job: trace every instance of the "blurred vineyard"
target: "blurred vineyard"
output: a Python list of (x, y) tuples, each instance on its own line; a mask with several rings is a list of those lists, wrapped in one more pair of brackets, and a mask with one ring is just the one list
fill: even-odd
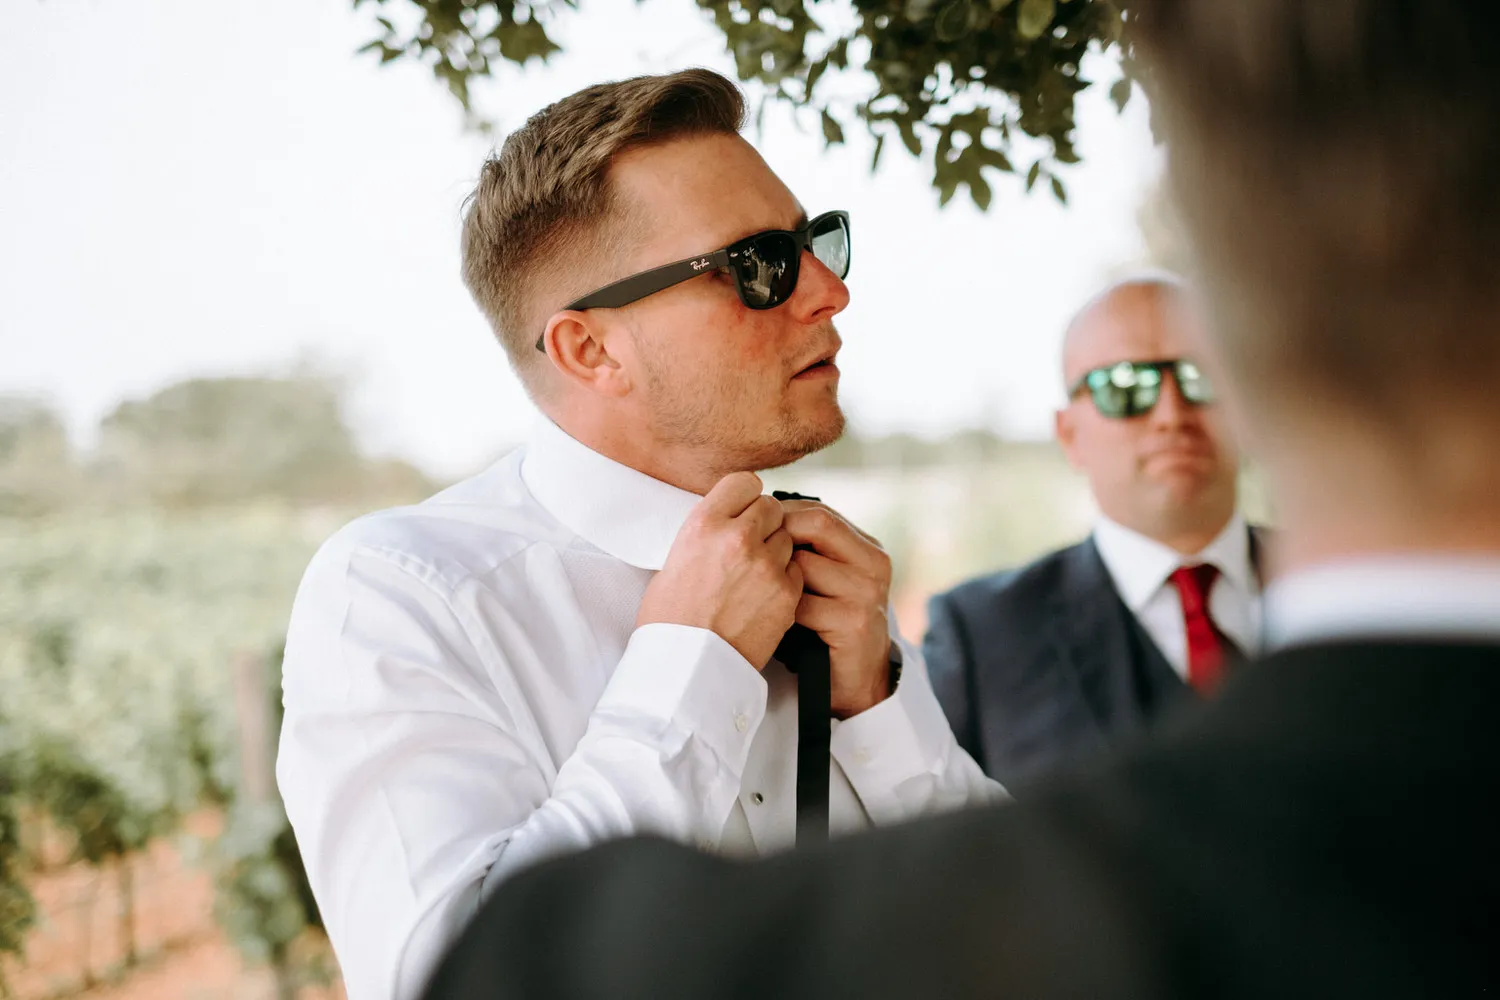
[[(268, 780), (274, 734), (280, 642), (290, 598), (305, 562), (332, 522), (282, 508), (192, 511), (141, 510), (0, 522), (0, 779), (6, 793), (0, 803), (0, 948), (16, 955), (0, 966), (13, 992), (26, 997), (66, 993), (127, 972), (146, 958), (136, 928), (141, 895), (131, 882), (156, 843), (168, 838), (212, 875), (214, 913), (233, 941), (253, 960), (267, 962), (291, 985), (312, 977), (313, 967), (292, 960), (305, 933), (317, 926), (293, 844)], [(111, 876), (118, 924), (113, 962), (95, 969), (85, 943), (75, 968), (53, 962), (44, 980), (25, 964), (26, 933), (38, 916), (27, 886), (73, 861)]]
[[(302, 570), (321, 539), (361, 511), (417, 499), (436, 488), (408, 466), (361, 456), (340, 416), (337, 385), (300, 376), (288, 379), (198, 380), (123, 406), (106, 420), (92, 452), (75, 452), (46, 408), (33, 401), (0, 401), (0, 916), (0, 996), (39, 1000), (70, 996), (102, 1000), (341, 995), (270, 772), (279, 720), (279, 654), (288, 612)], [(1009, 442), (976, 431), (939, 441), (850, 436), (830, 450), (766, 477), (769, 484), (818, 494), (885, 541), (898, 569), (894, 598), (907, 635), (920, 639), (927, 595), (969, 574), (1015, 563), (1083, 534), (1093, 511), (1086, 493), (1050, 444)]]
[(343, 420), (337, 383), (298, 374), (287, 378), (197, 379), (122, 405), (101, 423), (96, 446), (84, 453), (72, 447), (56, 415), (38, 399), (0, 399), (0, 845), (0, 995), (32, 1000), (81, 994), (101, 997), (291, 997), (337, 983), (272, 775), (279, 711), (280, 647), (296, 582), (317, 544), (345, 520), (369, 508), (420, 498), (433, 487), (409, 465), (362, 455)]

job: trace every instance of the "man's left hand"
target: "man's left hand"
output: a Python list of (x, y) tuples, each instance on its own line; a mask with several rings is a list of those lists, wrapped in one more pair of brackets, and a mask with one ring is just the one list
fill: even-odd
[(887, 611), (892, 573), (890, 559), (879, 543), (824, 504), (802, 500), (783, 500), (786, 515), (782, 525), (798, 546), (811, 546), (811, 550), (797, 550), (791, 559), (803, 569), (804, 593), (796, 609), (795, 621), (815, 631), (830, 648), (831, 706), (835, 718), (856, 716), (890, 695), (890, 638)]

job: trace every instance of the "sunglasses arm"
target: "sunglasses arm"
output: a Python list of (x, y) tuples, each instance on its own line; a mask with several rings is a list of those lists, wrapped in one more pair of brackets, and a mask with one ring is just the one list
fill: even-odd
[[(634, 302), (699, 275), (728, 266), (730, 257), (726, 248), (714, 252), (670, 263), (626, 278), (602, 287), (566, 305), (564, 310), (584, 310), (594, 308), (617, 308)], [(537, 341), (537, 349), (545, 352), (544, 333)]]

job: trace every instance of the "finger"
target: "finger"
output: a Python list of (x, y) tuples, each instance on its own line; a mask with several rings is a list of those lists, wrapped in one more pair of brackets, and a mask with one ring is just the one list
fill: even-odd
[(792, 560), (795, 544), (789, 534), (783, 530), (778, 529), (766, 539), (767, 547), (774, 564), (778, 566), (787, 566)]
[(772, 534), (781, 529), (785, 517), (785, 513), (779, 501), (768, 495), (761, 495), (747, 506), (736, 519), (743, 523), (754, 539), (759, 541), (768, 539)]
[(736, 472), (722, 478), (699, 503), (696, 509), (708, 515), (729, 518), (737, 517), (762, 494), (762, 482), (758, 476), (750, 472)]
[(795, 561), (789, 561), (787, 567), (787, 576), (793, 590), (799, 592), (803, 590), (804, 586), (804, 576), (801, 568)]
[(782, 501), (783, 507), (788, 511), (814, 509), (824, 510), (845, 523), (851, 530), (874, 545), (883, 549), (882, 543), (874, 536), (865, 531), (839, 511), (818, 501), (794, 500)]
[(802, 567), (804, 575), (804, 588), (809, 593), (847, 601), (867, 599), (878, 600), (875, 584), (850, 564), (832, 559), (816, 552), (803, 550), (795, 552), (791, 559)]
[(783, 525), (797, 543), (810, 545), (819, 553), (834, 559), (860, 565), (870, 564), (879, 548), (834, 512), (824, 507), (819, 506), (787, 511)]
[(856, 636), (871, 628), (889, 633), (889, 619), (884, 608), (867, 607), (862, 608), (837, 599), (809, 593), (804, 590), (793, 619), (823, 636)]

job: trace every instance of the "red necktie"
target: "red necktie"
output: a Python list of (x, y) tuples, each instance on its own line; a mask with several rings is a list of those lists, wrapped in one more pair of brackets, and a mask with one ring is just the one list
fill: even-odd
[(1178, 590), (1182, 606), (1188, 649), (1188, 684), (1200, 694), (1207, 695), (1213, 691), (1221, 679), (1225, 667), (1226, 642), (1210, 616), (1209, 596), (1220, 571), (1212, 564), (1200, 564), (1195, 566), (1178, 568), (1169, 578)]

